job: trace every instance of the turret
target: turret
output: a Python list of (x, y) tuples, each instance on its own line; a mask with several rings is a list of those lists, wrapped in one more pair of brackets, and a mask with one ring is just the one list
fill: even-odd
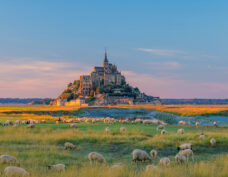
[(108, 62), (106, 49), (105, 47), (105, 53), (104, 60), (103, 61), (102, 66), (106, 68), (109, 64)]

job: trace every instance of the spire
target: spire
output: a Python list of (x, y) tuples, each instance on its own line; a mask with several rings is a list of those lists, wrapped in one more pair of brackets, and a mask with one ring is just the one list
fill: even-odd
[(107, 56), (107, 52), (105, 47), (105, 51), (104, 62), (108, 62)]

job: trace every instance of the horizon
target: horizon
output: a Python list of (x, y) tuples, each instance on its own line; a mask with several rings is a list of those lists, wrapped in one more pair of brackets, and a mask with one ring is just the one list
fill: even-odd
[(50, 1), (28, 2), (0, 2), (0, 18), (2, 22), (0, 37), (0, 98), (57, 98), (66, 87), (68, 83), (78, 80), (81, 74), (89, 74), (94, 66), (100, 66), (104, 57), (104, 50), (107, 46), (108, 60), (119, 68), (129, 84), (152, 96), (164, 99), (228, 99), (228, 62), (227, 58), (228, 52), (226, 48), (228, 39), (227, 31), (228, 25), (226, 18), (228, 14), (227, 8), (228, 2), (221, 0), (216, 2), (211, 0), (206, 2), (198, 1), (184, 2), (180, 0), (171, 1), (166, 0), (158, 2), (145, 0), (138, 2), (126, 1), (122, 2), (118, 0), (114, 2), (98, 1), (76, 2), (71, 0), (66, 3), (57, 0), (54, 4)]

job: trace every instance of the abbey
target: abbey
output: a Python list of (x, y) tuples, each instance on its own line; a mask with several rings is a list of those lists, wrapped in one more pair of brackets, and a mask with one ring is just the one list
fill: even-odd
[(118, 71), (117, 66), (112, 64), (108, 61), (106, 49), (105, 50), (105, 55), (102, 64), (102, 66), (95, 66), (90, 74), (91, 75), (81, 75), (80, 78), (80, 87), (79, 92), (80, 90), (81, 95), (85, 96), (89, 95), (91, 90), (95, 88), (99, 87), (102, 85), (106, 86), (111, 85), (121, 85), (124, 81), (125, 83), (125, 77)]

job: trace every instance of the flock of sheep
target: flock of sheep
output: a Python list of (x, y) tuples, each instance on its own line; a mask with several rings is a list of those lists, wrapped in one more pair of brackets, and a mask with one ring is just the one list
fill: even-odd
[[(11, 177), (15, 176), (18, 177), (22, 177), (29, 176), (29, 173), (24, 169), (19, 167), (20, 163), (15, 157), (8, 155), (0, 155), (0, 164), (5, 164), (12, 165), (5, 168), (4, 172), (6, 177)], [(193, 152), (191, 143), (185, 143), (178, 147), (179, 152), (175, 155), (175, 161), (180, 164), (184, 164), (188, 162), (189, 157), (191, 157), (193, 162), (194, 160)], [(63, 120), (65, 119), (57, 118), (56, 123), (64, 122), (69, 123), (70, 128), (78, 128), (78, 124), (75, 122), (84, 122), (88, 123), (89, 122), (94, 123), (98, 121), (111, 124), (112, 123), (117, 122), (117, 120), (112, 118), (96, 118), (98, 119), (90, 118), (85, 118), (83, 120), (76, 118), (75, 120), (71, 119)], [(132, 153), (132, 161), (135, 162), (139, 161), (140, 162), (144, 162), (146, 161), (151, 162), (157, 158), (158, 151), (154, 149), (151, 150), (149, 154), (145, 151), (140, 149), (135, 149)], [(45, 120), (39, 121), (30, 119), (32, 120), (23, 120), (25, 121), (17, 120), (14, 124), (10, 119), (1, 125), (6, 126), (11, 125), (15, 127), (19, 126), (21, 124), (28, 124), (27, 126), (30, 128), (34, 128), (36, 124), (41, 122), (45, 123)], [(91, 163), (97, 162), (98, 163), (107, 163), (103, 155), (97, 152), (91, 152), (88, 154), (88, 158)], [(153, 164), (146, 166), (146, 170), (148, 170), (160, 167), (165, 167), (169, 166), (172, 161), (167, 157), (160, 158), (158, 166), (153, 165)], [(64, 164), (57, 164), (55, 165), (48, 165), (47, 168), (58, 172), (63, 172), (66, 168)], [(128, 121), (130, 120), (118, 120), (119, 123), (140, 123), (148, 124), (155, 121), (137, 119), (133, 122)], [(165, 124), (163, 123), (157, 126), (157, 131), (161, 129), (161, 134), (164, 135), (168, 134), (168, 132), (165, 128)], [(68, 149), (72, 150), (76, 150), (76, 146), (70, 142), (65, 142), (64, 147), (67, 151)], [(213, 137), (210, 141), (211, 146), (216, 146), (216, 141)], [(122, 166), (122, 163), (118, 163), (111, 166), (111, 168), (117, 168)], [(177, 134), (184, 134), (184, 130), (185, 129), (181, 128), (177, 130)], [(121, 127), (119, 132), (126, 132), (126, 127)], [(104, 132), (109, 133), (110, 132), (110, 128), (106, 127)], [(204, 139), (206, 135), (202, 134), (198, 137), (201, 139)]]

